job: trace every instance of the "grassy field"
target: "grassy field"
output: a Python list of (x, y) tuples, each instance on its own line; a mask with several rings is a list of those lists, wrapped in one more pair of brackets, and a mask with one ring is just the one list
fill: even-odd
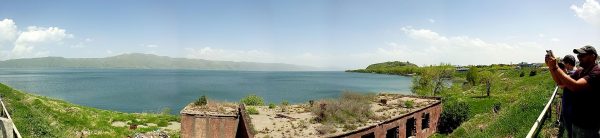
[[(52, 99), (40, 96), (29, 94), (15, 90), (5, 85), (0, 83), (0, 94), (9, 111), (15, 124), (23, 137), (78, 137), (84, 135), (88, 137), (123, 137), (132, 136), (137, 133), (141, 133), (155, 131), (170, 124), (171, 121), (179, 122), (179, 117), (174, 115), (155, 113), (126, 113), (104, 110), (72, 104), (64, 101)], [(165, 130), (171, 136), (178, 137), (179, 133), (178, 131)], [(119, 127), (111, 125), (114, 122), (124, 122), (126, 126)], [(140, 125), (135, 129), (130, 129), (129, 125)], [(140, 126), (144, 125), (148, 127)]]
[[(443, 112), (460, 112), (450, 114), (450, 120), (461, 120), (456, 118), (465, 118), (464, 121), (456, 121), (452, 123), (459, 122), (454, 129), (449, 132), (441, 132), (437, 133), (432, 137), (525, 137), (552, 94), (555, 86), (550, 76), (549, 72), (539, 68), (524, 68), (518, 69), (513, 66), (504, 66), (500, 65), (488, 66), (470, 67), (475, 72), (460, 72), (454, 71), (455, 67), (448, 65), (421, 67), (411, 70), (417, 73), (417, 76), (413, 77), (413, 83), (412, 92), (418, 95), (433, 96), (440, 96), (443, 100)], [(553, 134), (554, 127), (547, 120), (540, 135), (545, 137)], [(382, 71), (371, 71), (368, 73), (395, 74), (403, 74), (401, 73), (386, 72), (385, 68), (377, 68)], [(487, 96), (487, 85), (488, 79), (490, 86), (490, 96)], [(464, 117), (456, 114), (465, 113)], [(556, 120), (555, 115), (549, 120)], [(444, 84), (449, 81), (452, 84)]]
[[(469, 119), (461, 125), (450, 134), (440, 134), (435, 137), (523, 137), (526, 135), (548, 100), (552, 93), (555, 86), (547, 71), (538, 71), (537, 75), (533, 76), (526, 75), (523, 77), (518, 77), (521, 71), (529, 73), (528, 69), (524, 70), (496, 70), (493, 74), (499, 76), (492, 82), (491, 89), (491, 93), (489, 97), (485, 96), (486, 86), (481, 84), (470, 88), (458, 88), (461, 84), (454, 84), (453, 87), (443, 92), (441, 95), (445, 99), (444, 104), (452, 102), (461, 101), (466, 102), (470, 108)], [(495, 112), (493, 108), (499, 104), (499, 110)], [(549, 135), (542, 132), (541, 135)]]

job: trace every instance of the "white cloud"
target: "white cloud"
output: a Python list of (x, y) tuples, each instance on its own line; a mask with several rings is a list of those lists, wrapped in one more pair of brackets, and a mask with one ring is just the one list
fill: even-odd
[(14, 21), (10, 19), (2, 19), (4, 20), (0, 21), (0, 48), (1, 48), (6, 45), (11, 45), (14, 41), (16, 38), (18, 32), (17, 31), (17, 26), (16, 26)]
[(435, 23), (435, 20), (433, 19), (429, 19), (427, 20), (431, 23)]
[[(49, 55), (50, 51), (54, 46), (61, 45), (65, 45), (67, 39), (74, 38), (74, 35), (67, 33), (65, 29), (63, 29), (56, 27), (46, 27), (30, 26), (23, 30), (19, 30), (15, 22), (11, 19), (4, 19), (0, 21), (0, 59), (20, 58), (24, 58), (45, 56)], [(77, 43), (72, 43), (71, 48), (80, 48), (86, 46), (81, 42)], [(87, 37), (84, 41), (85, 43), (93, 41), (93, 40)]]
[[(515, 63), (523, 61), (530, 62), (539, 62), (542, 60), (538, 51), (543, 51), (544, 49), (541, 45), (535, 42), (518, 42), (509, 44), (507, 43), (494, 43), (477, 38), (468, 36), (445, 36), (431, 30), (425, 29), (415, 29), (411, 27), (403, 27), (402, 30), (407, 37), (413, 40), (412, 43), (406, 44), (388, 43), (388, 47), (379, 48), (371, 54), (373, 60), (390, 61), (394, 60), (409, 61), (419, 64), (438, 64), (442, 62), (449, 62), (453, 64), (470, 65), (500, 63)], [(405, 46), (410, 45), (411, 47)]]
[(550, 41), (557, 42), (559, 42), (561, 40), (557, 38), (553, 38), (551, 39), (550, 40)]
[[(12, 50), (12, 57), (14, 58), (33, 57), (37, 57), (43, 54), (38, 54), (33, 50), (37, 47), (42, 46), (55, 45), (62, 44), (62, 40), (69, 38), (73, 38), (73, 35), (66, 33), (66, 30), (55, 27), (50, 27), (48, 28), (42, 27), (31, 26), (27, 28), (27, 31), (20, 33), (15, 42), (15, 46)], [(48, 53), (47, 51), (42, 53)]]
[(570, 7), (576, 14), (576, 16), (582, 19), (587, 22), (596, 26), (600, 27), (600, 4), (595, 0), (586, 0), (583, 4), (582, 6), (572, 5)]

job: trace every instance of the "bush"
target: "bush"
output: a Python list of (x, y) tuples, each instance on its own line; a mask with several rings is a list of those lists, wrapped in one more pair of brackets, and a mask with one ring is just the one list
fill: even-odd
[(246, 109), (246, 113), (253, 115), (258, 115), (259, 113), (259, 111), (254, 107), (249, 107)]
[(241, 103), (252, 106), (260, 106), (264, 105), (264, 102), (263, 98), (253, 94), (249, 95), (241, 99)]
[(288, 106), (289, 104), (290, 103), (286, 100), (283, 100), (281, 104), (283, 106)]
[(522, 71), (519, 76), (520, 77), (524, 77), (525, 75), (526, 74)]
[(369, 102), (374, 99), (374, 95), (369, 94), (367, 95), (357, 94), (359, 93), (344, 92), (341, 97), (337, 100), (323, 100), (315, 102), (315, 106), (311, 107), (311, 111), (315, 116), (314, 121), (321, 123), (335, 123), (339, 124), (354, 123), (365, 123), (369, 119), (375, 116), (372, 110), (370, 110), (370, 106)]
[(444, 104), (444, 105), (442, 113), (440, 117), (440, 121), (438, 125), (438, 129), (440, 133), (444, 133), (445, 134), (450, 133), (459, 126), (465, 121), (468, 119), (468, 115), (470, 111), (469, 105), (465, 102), (460, 101), (458, 102), (453, 102), (449, 101)]
[(201, 96), (194, 104), (200, 106), (206, 105), (207, 103), (207, 99), (205, 95)]
[(269, 109), (273, 109), (277, 106), (275, 104), (271, 103), (269, 103), (268, 107)]
[(319, 126), (315, 128), (318, 133), (318, 134), (322, 135), (330, 133), (335, 133), (337, 130), (331, 125), (323, 125)]
[(537, 71), (535, 70), (531, 70), (529, 76), (533, 76), (537, 75)]
[(407, 108), (413, 108), (414, 106), (414, 101), (410, 100), (412, 101), (406, 101), (404, 102), (404, 106)]

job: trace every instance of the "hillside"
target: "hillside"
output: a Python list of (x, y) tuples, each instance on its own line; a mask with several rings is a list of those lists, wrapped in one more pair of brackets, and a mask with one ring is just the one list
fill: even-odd
[[(0, 83), (0, 94), (10, 113), (15, 124), (23, 137), (126, 137), (141, 133), (161, 131), (172, 136), (179, 136), (179, 117), (174, 115), (166, 114), (140, 113), (126, 113), (104, 110), (77, 105), (62, 101), (25, 93), (13, 89), (5, 85)], [(136, 125), (137, 129), (131, 129), (130, 125)]]
[[(464, 72), (455, 71), (455, 67), (448, 65), (421, 67), (389, 66), (385, 65), (392, 65), (388, 62), (387, 64), (373, 64), (375, 69), (365, 69), (361, 71), (372, 71), (367, 73), (392, 74), (402, 74), (410, 68), (417, 74), (413, 78), (412, 92), (418, 95), (442, 97), (443, 110), (438, 127), (438, 133), (432, 137), (524, 137), (527, 133), (544, 107), (551, 95), (554, 88), (554, 84), (547, 70), (539, 68), (516, 68), (513, 66), (485, 66), (471, 67), (471, 70)], [(554, 114), (552, 119), (547, 120), (540, 134), (541, 137), (549, 137), (554, 134), (553, 121), (557, 121)], [(490, 95), (486, 96), (489, 85)]]
[(390, 61), (392, 62), (387, 62), (372, 64), (367, 67), (364, 69), (350, 70), (346, 70), (346, 72), (350, 72), (369, 73), (387, 74), (398, 75), (411, 75), (418, 72), (419, 67), (416, 65), (407, 61), (408, 62), (394, 61)]
[(226, 61), (217, 61), (198, 59), (174, 58), (149, 54), (132, 53), (103, 58), (74, 58), (52, 57), (33, 58), (21, 59), (13, 59), (4, 61), (0, 61), (0, 67), (5, 68), (111, 68), (134, 69), (187, 69), (210, 70), (237, 70), (260, 71), (292, 71), (313, 70), (317, 70), (317, 68), (305, 66), (277, 63), (238, 62)]

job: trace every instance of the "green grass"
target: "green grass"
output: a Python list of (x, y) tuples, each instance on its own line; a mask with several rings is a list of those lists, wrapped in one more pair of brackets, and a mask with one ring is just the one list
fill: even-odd
[[(16, 125), (23, 137), (76, 137), (78, 132), (88, 132), (90, 137), (123, 137), (132, 136), (136, 133), (152, 131), (157, 130), (159, 127), (168, 125), (170, 121), (174, 121), (179, 122), (179, 117), (174, 115), (149, 113), (126, 113), (104, 110), (72, 104), (64, 101), (52, 99), (45, 97), (24, 93), (13, 89), (3, 84), (0, 84), (0, 93), (4, 102), (6, 105), (15, 125)], [(115, 127), (110, 124), (115, 121), (131, 122), (128, 124), (140, 124), (153, 123), (159, 125), (146, 128), (139, 128), (135, 130), (131, 130), (127, 127)], [(168, 131), (170, 136), (178, 137), (179, 132)]]
[[(443, 100), (443, 104), (462, 102), (466, 103), (469, 107), (468, 119), (452, 132), (447, 134), (441, 134), (437, 133), (432, 137), (525, 137), (553, 92), (555, 86), (548, 72), (540, 69), (530, 68), (515, 69), (514, 66), (498, 65), (474, 67), (478, 69), (476, 73), (468, 74), (465, 72), (453, 72), (451, 77), (447, 77), (454, 82), (451, 87), (445, 87), (435, 96), (440, 96)], [(437, 68), (439, 66), (427, 66), (409, 70), (420, 75), (413, 78), (413, 92), (417, 94), (429, 96), (433, 95), (433, 84), (434, 79), (427, 78), (420, 81), (421, 75)], [(408, 72), (407, 66), (401, 70), (395, 69), (399, 67), (381, 67), (376, 69), (378, 71), (365, 69), (353, 71), (358, 72), (388, 74), (404, 74)], [(546, 131), (553, 128), (547, 120), (540, 136), (547, 136)], [(482, 80), (487, 79), (491, 79), (490, 96), (486, 96), (487, 89), (485, 84)], [(528, 74), (533, 70), (537, 71), (535, 77)], [(500, 111), (494, 112), (494, 106), (499, 106)], [(526, 75), (520, 77), (521, 72)], [(555, 119), (555, 115), (550, 120)]]
[[(470, 106), (469, 119), (464, 122), (450, 134), (437, 134), (433, 137), (524, 137), (528, 132), (554, 90), (554, 84), (547, 71), (538, 71), (537, 76), (531, 76), (519, 77), (521, 70), (492, 70), (494, 75), (501, 76), (492, 81), (491, 92), (491, 96), (485, 96), (485, 84), (480, 84), (465, 90), (459, 87), (460, 84), (456, 84), (451, 88), (444, 90), (441, 96), (445, 99), (444, 103), (459, 101), (464, 101)], [(495, 105), (500, 105), (500, 110), (496, 114), (493, 110)]]

